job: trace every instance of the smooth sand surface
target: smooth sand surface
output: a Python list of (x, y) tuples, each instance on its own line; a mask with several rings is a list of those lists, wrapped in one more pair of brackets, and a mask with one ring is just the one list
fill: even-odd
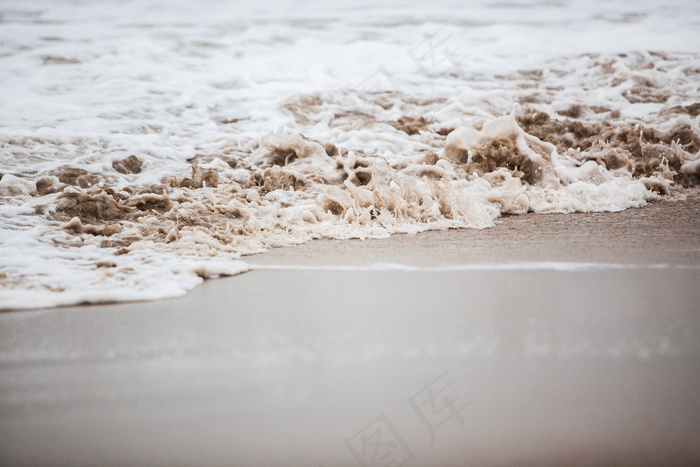
[[(694, 195), (683, 201), (664, 201), (620, 213), (516, 216), (505, 218), (492, 229), (435, 232), (364, 241), (318, 241), (245, 259), (258, 268), (238, 277), (209, 281), (183, 298), (155, 302), (77, 307), (0, 314), (0, 463), (4, 465), (393, 465), (609, 465), (699, 465), (700, 459), (700, 196)], [(362, 269), (377, 262), (415, 266), (413, 270)], [(607, 267), (581, 267), (581, 263), (606, 263)], [(562, 263), (580, 263), (569, 271)]]

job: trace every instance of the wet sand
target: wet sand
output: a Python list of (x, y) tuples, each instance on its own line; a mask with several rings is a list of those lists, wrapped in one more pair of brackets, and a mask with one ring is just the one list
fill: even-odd
[[(700, 195), (682, 201), (661, 201), (619, 213), (512, 216), (490, 229), (432, 232), (365, 241), (318, 241), (245, 259), (258, 268), (238, 277), (209, 281), (183, 298), (155, 302), (75, 307), (0, 314), (0, 465), (397, 465), (644, 465), (698, 465), (700, 453)], [(550, 263), (603, 263), (614, 266), (564, 270), (560, 266), (524, 265), (522, 269), (488, 267), (468, 269), (475, 264)], [(361, 269), (378, 262), (415, 266), (414, 271)]]

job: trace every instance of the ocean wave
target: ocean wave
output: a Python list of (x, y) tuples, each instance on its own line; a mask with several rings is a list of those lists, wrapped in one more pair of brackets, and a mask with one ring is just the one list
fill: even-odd
[[(3, 47), (4, 77), (19, 99), (0, 101), (0, 240), (0, 308), (29, 308), (77, 303), (153, 299), (181, 295), (206, 278), (248, 271), (240, 256), (320, 238), (379, 238), (394, 233), (456, 228), (488, 228), (503, 214), (611, 211), (643, 206), (648, 200), (698, 186), (700, 172), (700, 98), (697, 93), (700, 56), (686, 51), (564, 52), (558, 48), (531, 61), (529, 69), (489, 11), (474, 24), (418, 22), (388, 26), (382, 22), (357, 24), (337, 16), (335, 34), (317, 22), (301, 24), (280, 19), (248, 29), (200, 29), (212, 16), (192, 24), (152, 25), (138, 41), (127, 35), (93, 32), (90, 40), (62, 38), (71, 23), (11, 22), (14, 28), (57, 33), (51, 39), (9, 37)], [(324, 51), (325, 64), (296, 64), (276, 78), (275, 61), (300, 56), (314, 48), (303, 39), (336, 41)], [(375, 47), (388, 64), (356, 64), (362, 78), (349, 85), (337, 76), (352, 59), (330, 53), (363, 54)], [(416, 47), (432, 45), (439, 35), (454, 48), (442, 62), (424, 62)], [(504, 40), (488, 59), (473, 50), (481, 41), (474, 28)], [(644, 17), (607, 16), (580, 19), (590, 26), (608, 20), (636, 28)], [(392, 40), (402, 44), (406, 61), (393, 61)], [(515, 21), (515, 30), (536, 33), (539, 26)], [(410, 33), (418, 27), (429, 28), (428, 42)], [(253, 77), (261, 56), (271, 63)], [(553, 22), (538, 38), (560, 30)], [(57, 15), (43, 10), (26, 18)], [(589, 46), (596, 51), (610, 47), (599, 43)]]

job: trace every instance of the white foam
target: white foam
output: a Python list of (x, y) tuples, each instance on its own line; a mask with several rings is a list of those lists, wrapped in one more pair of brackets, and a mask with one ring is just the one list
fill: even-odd
[[(675, 123), (658, 113), (675, 105), (693, 104), (697, 99), (697, 80), (700, 2), (671, 0), (662, 7), (614, 2), (576, 0), (553, 6), (545, 2), (510, 5), (443, 1), (419, 3), (362, 0), (354, 3), (261, 1), (247, 4), (213, 1), (156, 0), (145, 3), (100, 1), (78, 3), (68, 0), (3, 1), (0, 34), (0, 186), (0, 304), (1, 308), (50, 306), (74, 303), (162, 298), (184, 293), (207, 277), (244, 271), (239, 255), (323, 237), (366, 238), (433, 229), (491, 226), (500, 213), (614, 211), (643, 205), (655, 195), (649, 189), (670, 186), (664, 177), (641, 180), (557, 153), (522, 130), (506, 115), (535, 95), (550, 112), (578, 103), (608, 107), (633, 125)], [(221, 187), (205, 186), (193, 193), (177, 188), (168, 194), (174, 199), (191, 195), (193, 201), (176, 205), (182, 216), (174, 221), (148, 216), (120, 223), (121, 233), (103, 237), (79, 231), (88, 221), (70, 224), (52, 217), (63, 201), (56, 192), (36, 197), (38, 179), (68, 167), (85, 171), (81, 183), (61, 193), (77, 195), (162, 184), (164, 177), (192, 177), (191, 159), (202, 159), (201, 168), (217, 171)], [(407, 115), (428, 117), (443, 129), (461, 128), (449, 138), (469, 150), (495, 137), (514, 137), (519, 149), (544, 169), (546, 176), (527, 187), (507, 169), (473, 176), (443, 160), (431, 165), (420, 163), (429, 152), (443, 157), (444, 141), (421, 133), (407, 134), (389, 124)], [(308, 181), (308, 188), (234, 191), (234, 185), (247, 187), (278, 146), (294, 149), (297, 159), (281, 170), (262, 172), (268, 180), (289, 175)], [(625, 97), (640, 82), (650, 82), (660, 90), (673, 90), (667, 102), (632, 102)], [(111, 164), (136, 154), (144, 166), (140, 173), (121, 173)], [(371, 164), (372, 186), (358, 186), (359, 163)], [(332, 143), (343, 154), (341, 171), (320, 143)], [(698, 155), (683, 160), (682, 174), (698, 174)], [(542, 82), (517, 78), (526, 70), (540, 70)], [(102, 246), (125, 238), (131, 252), (120, 255), (120, 246)], [(321, 102), (306, 109), (298, 103), (313, 95)], [(165, 243), (150, 234), (167, 226)], [(199, 219), (200, 225), (181, 227), (184, 217)], [(220, 218), (200, 220), (215, 206)], [(698, 117), (684, 122), (697, 130)], [(589, 118), (602, 122), (610, 111)]]

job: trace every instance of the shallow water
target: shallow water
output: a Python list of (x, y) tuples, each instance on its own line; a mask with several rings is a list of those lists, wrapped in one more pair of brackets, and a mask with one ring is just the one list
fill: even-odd
[(82, 3), (78, 2), (4, 2), (0, 10), (0, 76), (4, 91), (0, 99), (0, 308), (27, 308), (89, 302), (153, 299), (181, 295), (207, 278), (247, 271), (241, 255), (318, 238), (363, 238), (434, 229), (492, 226), (501, 214), (624, 210), (697, 184), (700, 169), (699, 80), (700, 8), (695, 1), (652, 4), (609, 2), (423, 4), (380, 2), (338, 4), (264, 2), (249, 6), (217, 2)]

